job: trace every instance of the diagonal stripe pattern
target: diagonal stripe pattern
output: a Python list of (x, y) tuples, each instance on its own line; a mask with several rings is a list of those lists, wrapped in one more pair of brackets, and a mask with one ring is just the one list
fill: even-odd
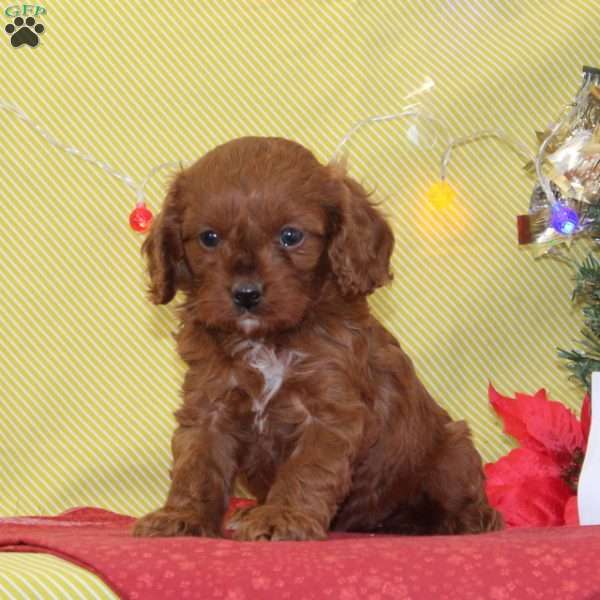
[(80, 600), (117, 600), (117, 595), (95, 575), (90, 571), (51, 555), (30, 553), (2, 552), (0, 556), (0, 600), (24, 600), (34, 598), (41, 598), (55, 600), (69, 598), (76, 598)]
[[(400, 2), (393, 0), (237, 0), (230, 2), (148, 3), (136, 0), (123, 4), (47, 0), (40, 46), (13, 48), (6, 37), (0, 40), (3, 74), (0, 97), (16, 103), (60, 140), (86, 151), (139, 180), (156, 164), (171, 160), (192, 160), (217, 144), (240, 135), (278, 135), (297, 139), (326, 161), (349, 127), (367, 116), (397, 112), (405, 103), (402, 98), (430, 75), (436, 85), (425, 106), (447, 124), (449, 134), (458, 137), (479, 129), (498, 128), (534, 147), (534, 130), (545, 127), (575, 94), (582, 64), (594, 61), (600, 9), (582, 0), (454, 2), (447, 0)], [(169, 443), (183, 370), (170, 335), (176, 326), (173, 307), (152, 307), (146, 301), (140, 238), (126, 227), (135, 198), (130, 189), (90, 166), (52, 148), (11, 116), (0, 112), (2, 187), (0, 219), (0, 324), (0, 514), (54, 513), (76, 505), (94, 505), (132, 514), (141, 514), (161, 503), (168, 485)], [(372, 309), (400, 340), (432, 394), (457, 418), (467, 418), (485, 460), (495, 459), (511, 447), (486, 403), (488, 380), (505, 393), (546, 387), (552, 396), (578, 408), (581, 395), (556, 357), (556, 346), (571, 347), (578, 336), (579, 316), (569, 301), (573, 272), (567, 264), (534, 260), (531, 252), (516, 248), (515, 215), (526, 210), (532, 182), (525, 177), (519, 160), (498, 141), (490, 140), (455, 150), (448, 173), (460, 197), (447, 211), (434, 211), (425, 200), (426, 189), (437, 176), (443, 144), (420, 148), (407, 141), (408, 120), (363, 128), (349, 143), (351, 174), (372, 188), (394, 227), (398, 242), (393, 260), (395, 282), (372, 297)], [(159, 175), (148, 186), (150, 204), (157, 210), (167, 181)]]

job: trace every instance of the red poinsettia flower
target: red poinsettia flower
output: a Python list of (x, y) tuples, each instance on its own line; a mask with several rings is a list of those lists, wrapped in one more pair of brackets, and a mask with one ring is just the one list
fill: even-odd
[(548, 400), (544, 389), (531, 396), (517, 393), (514, 399), (501, 396), (490, 384), (488, 391), (491, 404), (504, 421), (505, 432), (517, 439), (521, 446), (496, 462), (485, 465), (486, 490), (490, 503), (501, 512), (508, 527), (531, 526), (553, 526), (577, 523), (576, 490), (590, 427), (591, 412), (589, 395), (585, 396), (580, 420), (561, 403)]

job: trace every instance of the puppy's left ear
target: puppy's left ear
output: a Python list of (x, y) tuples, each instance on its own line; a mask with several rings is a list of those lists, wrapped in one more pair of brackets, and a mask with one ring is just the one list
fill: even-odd
[(380, 213), (369, 200), (369, 194), (360, 184), (336, 168), (333, 168), (341, 188), (341, 198), (339, 204), (331, 211), (333, 235), (328, 250), (330, 265), (343, 295), (347, 296), (366, 295), (390, 281), (392, 277), (390, 270), (390, 260), (394, 244), (394, 238), (391, 228)]
[(184, 175), (179, 173), (172, 183), (160, 213), (152, 224), (150, 231), (142, 246), (142, 253), (146, 256), (148, 272), (150, 278), (149, 297), (154, 304), (165, 304), (172, 300), (178, 289), (181, 289), (179, 273), (183, 259), (183, 247), (181, 230), (183, 217), (181, 203), (182, 187)]

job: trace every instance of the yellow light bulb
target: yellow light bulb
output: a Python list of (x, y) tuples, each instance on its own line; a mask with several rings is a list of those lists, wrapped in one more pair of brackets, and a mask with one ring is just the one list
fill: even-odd
[(433, 207), (439, 210), (443, 210), (452, 204), (456, 196), (456, 191), (444, 180), (435, 182), (429, 189), (426, 195), (429, 201)]

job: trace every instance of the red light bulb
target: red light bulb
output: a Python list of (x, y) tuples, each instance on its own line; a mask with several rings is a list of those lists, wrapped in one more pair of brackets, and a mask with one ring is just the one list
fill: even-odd
[(137, 232), (144, 233), (150, 228), (153, 218), (153, 214), (146, 206), (144, 202), (138, 202), (133, 210), (130, 214), (129, 219), (130, 226)]

